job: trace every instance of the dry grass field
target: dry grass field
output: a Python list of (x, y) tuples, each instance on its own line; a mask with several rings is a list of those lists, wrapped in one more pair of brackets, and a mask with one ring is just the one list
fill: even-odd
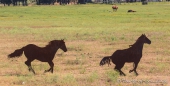
[[(170, 3), (163, 3), (149, 3), (148, 5), (144, 6), (139, 3), (125, 4), (119, 5), (118, 4), (119, 8), (117, 12), (112, 12), (111, 5), (107, 5), (89, 4), (85, 5), (51, 6), (36, 6), (20, 7), (22, 6), (14, 7), (1, 7), (0, 10), (0, 75), (0, 86), (17, 86), (21, 85), (30, 86), (169, 86), (170, 84), (170, 37), (170, 27), (169, 29), (170, 20), (169, 9)], [(29, 72), (27, 67), (24, 62), (26, 61), (24, 54), (18, 58), (7, 59), (7, 55), (11, 53), (15, 50), (20, 48), (28, 44), (35, 44), (41, 47), (43, 47), (48, 44), (48, 42), (55, 39), (65, 39), (66, 44), (68, 51), (64, 53), (62, 50), (58, 50), (53, 61), (55, 65), (53, 74), (49, 73), (44, 73), (44, 69), (45, 70), (49, 68), (48, 64), (36, 60), (32, 62), (32, 66), (36, 73), (36, 76), (31, 72)], [(115, 65), (112, 63), (108, 68), (108, 65), (100, 66), (99, 65), (100, 60), (105, 56), (109, 56), (115, 51), (119, 49), (124, 49), (129, 47), (129, 45), (133, 44), (139, 36), (144, 33), (153, 42), (149, 45), (145, 43), (143, 51), (143, 56), (138, 66), (137, 70), (139, 74), (137, 77), (134, 73), (128, 73), (133, 67), (133, 63), (126, 63), (122, 70), (127, 76), (121, 76), (113, 70)], [(127, 13), (127, 9), (132, 9), (138, 11), (135, 13)]]

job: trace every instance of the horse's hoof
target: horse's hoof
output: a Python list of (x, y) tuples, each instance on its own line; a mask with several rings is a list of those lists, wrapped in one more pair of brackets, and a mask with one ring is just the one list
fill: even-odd
[(126, 74), (122, 74), (119, 76), (126, 76)]
[(44, 73), (48, 72), (49, 71), (45, 70)]
[(136, 77), (137, 76), (140, 74), (136, 73)]
[(121, 72), (120, 76), (126, 76), (126, 74), (122, 73)]
[(130, 70), (129, 73), (133, 72), (133, 70)]

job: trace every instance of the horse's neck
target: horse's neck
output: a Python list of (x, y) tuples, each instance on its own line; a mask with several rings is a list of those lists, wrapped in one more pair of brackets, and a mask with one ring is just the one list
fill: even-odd
[(134, 50), (135, 48), (135, 51), (143, 53), (142, 52), (144, 43), (143, 43), (137, 42), (139, 43), (135, 43), (132, 47)]
[(47, 51), (50, 55), (49, 59), (50, 58), (53, 60), (56, 53), (59, 48), (60, 47), (56, 47), (52, 46), (50, 47), (49, 47), (46, 49)]
[(50, 52), (55, 54), (59, 48), (60, 47), (49, 46), (45, 48)]

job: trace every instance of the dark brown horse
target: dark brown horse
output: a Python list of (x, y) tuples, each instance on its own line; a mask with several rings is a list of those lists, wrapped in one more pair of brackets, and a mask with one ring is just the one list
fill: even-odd
[(29, 71), (32, 71), (35, 75), (35, 72), (31, 66), (31, 62), (36, 59), (43, 62), (48, 62), (49, 66), (50, 64), (50, 69), (44, 71), (47, 72), (51, 71), (52, 74), (53, 72), (54, 63), (52, 61), (55, 55), (55, 54), (59, 48), (62, 49), (65, 53), (67, 50), (64, 40), (52, 40), (54, 41), (50, 41), (49, 44), (44, 47), (39, 47), (33, 44), (29, 44), (24, 47), (23, 47), (20, 49), (15, 50), (14, 52), (8, 55), (9, 58), (18, 57), (20, 57), (24, 51), (24, 53), (27, 59), (27, 61), (25, 61), (25, 63), (28, 67)]
[(134, 71), (137, 76), (138, 74), (136, 70), (138, 65), (138, 63), (139, 63), (142, 56), (142, 52), (144, 43), (151, 44), (151, 41), (144, 35), (146, 34), (142, 34), (133, 45), (130, 45), (130, 47), (126, 49), (122, 50), (116, 50), (112, 55), (111, 57), (110, 55), (110, 58), (115, 65), (115, 68), (114, 69), (120, 72), (120, 75), (124, 75), (125, 77), (125, 75), (121, 70), (122, 67), (124, 66), (125, 62), (133, 62), (134, 64), (134, 68), (128, 72), (130, 73)]

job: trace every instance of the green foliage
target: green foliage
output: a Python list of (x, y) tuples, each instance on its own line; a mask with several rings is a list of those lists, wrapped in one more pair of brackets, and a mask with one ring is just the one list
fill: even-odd
[(51, 84), (54, 84), (59, 82), (59, 75), (51, 75), (53, 76), (44, 77), (44, 82)]
[(83, 66), (80, 71), (80, 74), (84, 74), (86, 71), (86, 70)]
[(106, 72), (106, 74), (108, 78), (108, 83), (109, 81), (116, 82), (117, 82), (119, 75), (119, 73), (115, 71), (111, 70), (110, 70)]
[(87, 79), (88, 82), (93, 82), (97, 79), (99, 78), (98, 73), (95, 71), (91, 73)]
[(80, 59), (78, 58), (74, 59), (76, 60), (67, 60), (66, 64), (69, 65), (77, 65), (81, 63)]
[[(168, 25), (170, 21), (166, 19), (166, 18), (170, 17), (168, 14), (169, 8), (164, 4), (157, 4), (144, 6), (139, 4), (127, 5), (120, 5), (118, 11), (116, 12), (112, 12), (111, 5), (87, 4), (89, 5), (82, 5), (60, 6), (36, 6), (20, 7), (22, 6), (16, 7), (4, 7), (0, 9), (1, 13), (0, 14), (0, 19), (4, 21), (0, 21), (1, 25), (1, 33), (5, 34), (4, 33), (16, 36), (25, 34), (25, 36), (27, 35), (31, 35), (35, 36), (33, 38), (38, 40), (50, 40), (55, 38), (59, 39), (64, 38), (71, 40), (78, 40), (76, 39), (87, 40), (91, 39), (94, 40), (101, 40), (105, 39), (107, 41), (115, 41), (116, 37), (116, 35), (121, 34), (119, 33), (124, 34), (128, 32), (140, 34), (143, 33), (148, 33), (151, 31), (158, 31), (156, 30), (166, 31), (169, 29)], [(127, 10), (133, 8), (138, 12), (134, 13), (127, 13)], [(125, 38), (121, 38), (117, 40), (121, 40)], [(161, 12), (157, 11), (161, 9)]]
[(67, 85), (75, 85), (76, 84), (76, 80), (73, 75), (69, 74), (65, 76), (62, 78), (62, 79), (61, 83)]

